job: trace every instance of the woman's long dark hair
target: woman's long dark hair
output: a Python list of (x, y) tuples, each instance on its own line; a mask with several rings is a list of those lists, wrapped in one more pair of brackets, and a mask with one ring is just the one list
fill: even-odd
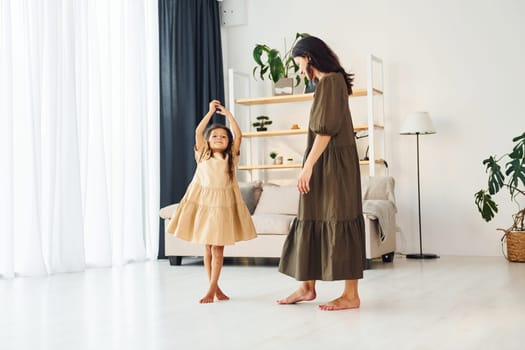
[(342, 74), (345, 80), (347, 86), (348, 94), (352, 94), (353, 79), (354, 75), (353, 73), (347, 73), (341, 65), (338, 57), (328, 46), (325, 42), (318, 38), (313, 36), (309, 36), (301, 39), (297, 42), (292, 51), (292, 57), (302, 57), (309, 58), (309, 62), (307, 66), (307, 71), (308, 79), (312, 80), (313, 78), (312, 66), (321, 72), (326, 73), (333, 72), (337, 72)]
[(225, 130), (228, 136), (228, 143), (227, 147), (223, 152), (224, 155), (227, 155), (228, 165), (228, 174), (231, 181), (233, 181), (234, 177), (235, 167), (234, 169), (233, 153), (232, 149), (233, 143), (233, 135), (230, 129), (224, 125), (220, 124), (213, 124), (208, 127), (204, 134), (207, 149), (201, 155), (201, 159), (204, 157), (209, 157), (213, 156), (213, 152), (209, 144), (208, 140), (210, 136), (212, 131), (216, 129), (221, 129)]

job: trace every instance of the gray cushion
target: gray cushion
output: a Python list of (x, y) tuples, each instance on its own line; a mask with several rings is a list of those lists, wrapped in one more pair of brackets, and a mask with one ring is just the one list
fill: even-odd
[(239, 187), (244, 201), (249, 210), (250, 214), (253, 214), (260, 198), (262, 190), (262, 183), (258, 181), (257, 182), (245, 183), (239, 183)]

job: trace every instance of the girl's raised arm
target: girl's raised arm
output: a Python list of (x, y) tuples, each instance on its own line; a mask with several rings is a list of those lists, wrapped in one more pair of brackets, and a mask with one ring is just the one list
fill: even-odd
[(223, 106), (221, 105), (220, 105), (216, 108), (218, 109), (218, 113), (226, 116), (228, 120), (234, 137), (233, 141), (232, 150), (234, 156), (235, 156), (239, 155), (241, 142), (242, 138), (242, 133), (240, 128), (235, 118), (231, 112)]
[(209, 103), (209, 110), (197, 126), (195, 132), (195, 145), (197, 150), (202, 150), (203, 147), (206, 141), (204, 138), (204, 132), (210, 120), (215, 112), (220, 106), (220, 102), (218, 100), (214, 100)]

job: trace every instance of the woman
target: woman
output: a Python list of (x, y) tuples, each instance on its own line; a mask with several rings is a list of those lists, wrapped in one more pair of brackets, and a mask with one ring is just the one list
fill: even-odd
[(321, 39), (312, 36), (301, 39), (295, 46), (292, 53), (296, 63), (309, 80), (316, 82), (317, 86), (310, 114), (308, 139), (302, 170), (298, 178), (297, 187), (301, 194), (298, 216), (294, 222), (284, 245), (278, 270), (302, 282), (298, 289), (286, 298), (277, 301), (278, 304), (293, 304), (298, 302), (314, 300), (316, 297), (315, 280), (333, 281), (338, 280), (345, 280), (344, 291), (340, 297), (319, 306), (320, 310), (338, 310), (359, 308), (358, 279), (362, 278), (366, 260), (364, 226), (362, 211), (361, 185), (359, 164), (351, 116), (348, 103), (348, 97), (352, 92), (353, 75), (346, 73), (340, 64), (337, 56)]

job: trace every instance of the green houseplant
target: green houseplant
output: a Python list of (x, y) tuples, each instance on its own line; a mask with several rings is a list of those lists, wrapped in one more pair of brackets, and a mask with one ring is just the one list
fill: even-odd
[(272, 122), (268, 116), (264, 115), (260, 115), (256, 117), (257, 122), (255, 122), (251, 125), (256, 128), (257, 131), (267, 131), (266, 125), (270, 125), (273, 123)]
[[(498, 211), (498, 206), (492, 197), (503, 189), (509, 190), (510, 200), (517, 205), (518, 210), (513, 216), (513, 224), (507, 229), (497, 229), (506, 232), (502, 239), (506, 239), (507, 243), (507, 258), (512, 261), (525, 261), (525, 226), (524, 222), (525, 212), (525, 208), (521, 208), (519, 197), (524, 200), (525, 196), (525, 132), (518, 136), (513, 138), (514, 146), (511, 152), (507, 153), (500, 157), (491, 156), (483, 161), (488, 175), (488, 189), (482, 189), (475, 194), (475, 203), (483, 219), (488, 222), (492, 220)], [(500, 163), (505, 161), (505, 171), (503, 172)]]
[[(298, 72), (299, 68), (295, 63), (292, 56), (292, 50), (298, 40), (310, 35), (306, 33), (296, 33), (295, 39), (289, 49), (282, 55), (279, 50), (272, 48), (265, 44), (256, 44), (253, 50), (253, 58), (256, 64), (252, 73), (255, 79), (257, 75), (258, 75), (262, 81), (266, 77), (275, 83), (276, 83), (282, 78), (288, 78), (291, 72), (294, 74)], [(295, 87), (300, 83), (301, 79), (299, 75), (295, 75)]]
[(276, 165), (276, 159), (278, 155), (278, 153), (274, 151), (271, 151), (269, 154), (269, 156), (272, 160), (274, 165), (275, 163)]

